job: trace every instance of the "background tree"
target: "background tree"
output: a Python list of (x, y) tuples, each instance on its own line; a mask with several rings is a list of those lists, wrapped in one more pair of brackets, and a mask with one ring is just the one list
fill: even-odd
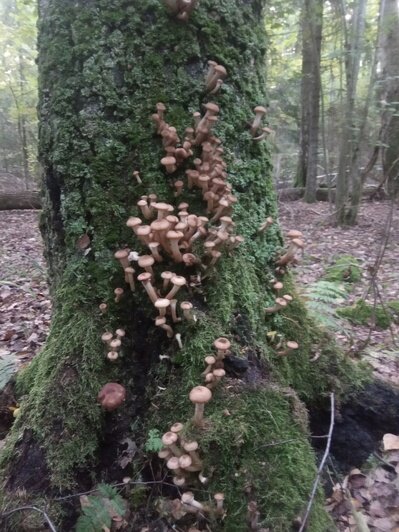
[(381, 25), (381, 33), (380, 62), (381, 70), (379, 95), (383, 104), (382, 127), (382, 131), (383, 157), (382, 155), (384, 176), (387, 180), (388, 189), (390, 196), (397, 196), (399, 191), (399, 115), (398, 113), (399, 99), (399, 6), (396, 0), (385, 0), (382, 2)]
[[(276, 295), (271, 284), (276, 274), (275, 264), (282, 242), (277, 223), (264, 232), (257, 231), (268, 215), (276, 216), (276, 201), (270, 176), (270, 156), (265, 142), (254, 142), (249, 130), (255, 105), (266, 104), (264, 66), (266, 48), (261, 0), (220, 2), (202, 0), (187, 22), (176, 19), (159, 0), (97, 2), (52, 0), (40, 4), (39, 67), (40, 159), (44, 169), (42, 226), (54, 303), (51, 331), (45, 348), (18, 380), (18, 394), (27, 395), (3, 456), (3, 500), (48, 498), (52, 517), (69, 531), (76, 511), (71, 499), (54, 501), (54, 496), (92, 487), (96, 481), (119, 481), (128, 474), (145, 482), (158, 474), (159, 464), (144, 454), (145, 442), (155, 429), (166, 431), (173, 422), (190, 420), (193, 410), (187, 398), (191, 387), (202, 382), (203, 361), (218, 336), (229, 336), (234, 356), (230, 361), (229, 386), (220, 385), (206, 411), (208, 428), (190, 433), (197, 436), (209, 483), (201, 488), (201, 501), (211, 501), (215, 491), (224, 491), (227, 514), (224, 523), (212, 524), (212, 529), (245, 529), (248, 500), (257, 502), (261, 522), (275, 531), (287, 531), (307, 502), (315, 474), (314, 456), (309, 443), (303, 401), (318, 401), (339, 379), (343, 388), (353, 376), (347, 363), (339, 358), (328, 337), (316, 329), (296, 296), (289, 274), (284, 277), (285, 290), (295, 296), (286, 311), (265, 316), (265, 307), (272, 306)], [(127, 285), (113, 252), (126, 246), (143, 253), (145, 249), (126, 226), (127, 217), (139, 213), (136, 204), (142, 195), (155, 194), (163, 201), (187, 201), (191, 212), (205, 214), (205, 206), (194, 189), (174, 198), (174, 179), (185, 178), (184, 169), (192, 167), (191, 160), (170, 176), (159, 163), (165, 151), (150, 119), (158, 101), (166, 105), (166, 118), (181, 136), (192, 123), (190, 115), (208, 101), (216, 101), (222, 111), (214, 132), (222, 141), (233, 193), (238, 199), (233, 212), (237, 232), (246, 240), (240, 248), (225, 253), (215, 268), (178, 268), (192, 282), (183, 297), (192, 299), (199, 320), (175, 326), (182, 335), (183, 350), (154, 324), (155, 311), (142, 287), (115, 302), (114, 288)], [(108, 381), (120, 382), (128, 389), (125, 405), (106, 415), (95, 402), (100, 388)], [(109, 362), (101, 338), (104, 331), (123, 327), (126, 332), (120, 357), (115, 365)], [(228, 72), (225, 82), (217, 95), (208, 95), (205, 84), (208, 59), (223, 65)], [(278, 356), (278, 347), (267, 339), (268, 330), (283, 343), (294, 339), (300, 346), (294, 357)], [(308, 530), (326, 530), (328, 526), (322, 504), (315, 504)], [(127, 440), (137, 445), (137, 452), (126, 469), (118, 460)], [(155, 273), (176, 266), (165, 258)], [(98, 306), (106, 301), (109, 311), (101, 315)], [(132, 177), (132, 170), (140, 171), (141, 183)], [(316, 363), (310, 361), (314, 350), (318, 355)], [(198, 146), (193, 156), (202, 156)]]
[(301, 91), (301, 110), (300, 145), (297, 178), (297, 184), (305, 188), (305, 201), (310, 203), (316, 201), (317, 178), (318, 170), (319, 132), (321, 78), (320, 67), (323, 12), (323, 0), (305, 0), (302, 10), (302, 68)]
[(0, 7), (0, 49), (2, 60), (0, 64), (0, 142), (1, 150), (0, 171), (11, 173), (24, 179), (25, 187), (32, 187), (33, 182), (37, 175), (36, 153), (37, 149), (37, 120), (36, 113), (37, 71), (35, 63), (36, 51), (36, 7), (34, 3), (20, 0), (5, 0)]

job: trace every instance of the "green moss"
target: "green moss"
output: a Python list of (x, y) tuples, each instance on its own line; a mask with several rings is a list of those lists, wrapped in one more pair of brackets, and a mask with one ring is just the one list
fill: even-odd
[(373, 320), (375, 320), (375, 325), (381, 329), (385, 329), (389, 327), (391, 322), (391, 317), (388, 311), (380, 305), (376, 305), (375, 307), (360, 299), (353, 305), (346, 307), (337, 309), (337, 314), (341, 317), (345, 318), (356, 324), (368, 326), (372, 324)]
[[(289, 530), (295, 517), (301, 513), (315, 477), (314, 455), (307, 440), (302, 418), (295, 409), (295, 404), (285, 392), (264, 382), (259, 382), (258, 386), (249, 388), (239, 384), (218, 389), (213, 392), (213, 399), (205, 408), (206, 425), (204, 430), (189, 428), (184, 436), (198, 440), (204, 461), (204, 473), (210, 479), (207, 499), (202, 487), (197, 486), (201, 491), (197, 498), (212, 505), (212, 494), (221, 490), (225, 494), (228, 513), (223, 528), (214, 523), (211, 530), (245, 531), (246, 506), (250, 500), (256, 500), (261, 514), (262, 525), (277, 532)], [(181, 399), (177, 410), (174, 392), (166, 391), (155, 405), (165, 413), (163, 405), (173, 407), (173, 414), (159, 416), (155, 415), (154, 419), (164, 431), (175, 421), (189, 418), (194, 410), (187, 400), (189, 387), (182, 387), (179, 380)], [(320, 532), (328, 529), (328, 519), (321, 507), (322, 497), (321, 492), (315, 504), (309, 530)], [(173, 378), (168, 388), (173, 391), (174, 383)]]
[(326, 271), (323, 277), (325, 280), (335, 282), (345, 282), (352, 283), (359, 282), (361, 278), (362, 271), (359, 265), (359, 261), (357, 258), (350, 255), (343, 255), (335, 260), (333, 264), (326, 268)]
[[(57, 291), (58, 303), (52, 323), (50, 335), (44, 349), (33, 361), (30, 366), (19, 375), (17, 381), (17, 389), (20, 395), (29, 394), (26, 401), (22, 402), (21, 413), (14, 426), (14, 434), (21, 436), (27, 427), (33, 428), (34, 438), (39, 446), (45, 448), (47, 464), (51, 472), (52, 485), (68, 488), (74, 487), (76, 480), (75, 473), (78, 468), (91, 462), (95, 455), (101, 434), (101, 412), (95, 401), (98, 391), (105, 382), (112, 379), (112, 369), (107, 365), (101, 340), (101, 335), (104, 330), (104, 320), (100, 319), (99, 312), (93, 312), (93, 299), (87, 291), (87, 286), (80, 281), (80, 289), (71, 293), (69, 286), (70, 278)], [(3, 466), (11, 456), (6, 452), (2, 457)]]
[[(43, 227), (55, 296), (55, 313), (47, 346), (18, 381), (19, 390), (29, 394), (12, 437), (28, 429), (45, 452), (52, 488), (72, 489), (81, 470), (95, 476), (95, 460), (104, 420), (95, 400), (102, 383), (116, 379), (124, 383), (132, 396), (141, 397), (141, 413), (121, 410), (115, 416), (129, 418), (130, 436), (140, 447), (150, 429), (166, 430), (171, 422), (190, 419), (192, 409), (187, 397), (191, 387), (202, 382), (203, 359), (217, 336), (229, 336), (234, 354), (251, 360), (251, 368), (244, 380), (233, 379), (216, 391), (208, 412), (210, 425), (200, 438), (211, 480), (202, 497), (210, 499), (215, 491), (225, 490), (228, 500), (227, 531), (244, 530), (246, 500), (257, 499), (263, 522), (275, 532), (289, 530), (293, 518), (305, 508), (315, 473), (314, 456), (307, 440), (305, 409), (299, 398), (314, 402), (330, 390), (343, 391), (358, 374), (338, 355), (332, 341), (315, 329), (298, 300), (277, 316), (265, 316), (263, 309), (276, 298), (270, 287), (276, 252), (282, 241), (277, 223), (260, 236), (256, 231), (267, 216), (276, 216), (275, 192), (270, 176), (270, 156), (266, 143), (253, 143), (247, 127), (255, 106), (266, 102), (264, 66), (265, 51), (261, 1), (201, 0), (188, 25), (171, 18), (159, 0), (130, 3), (114, 0), (81, 3), (65, 5), (64, 0), (54, 0), (48, 7), (40, 28), (41, 122), (40, 145), (41, 158), (49, 188), (44, 203)], [(238, 200), (234, 213), (238, 234), (244, 235), (245, 243), (204, 275), (202, 285), (191, 290), (199, 321), (175, 326), (182, 334), (184, 349), (179, 351), (152, 326), (153, 310), (142, 290), (126, 295), (121, 305), (114, 304), (112, 290), (123, 283), (123, 274), (112, 253), (121, 246), (143, 250), (125, 225), (127, 216), (137, 214), (136, 203), (141, 195), (155, 192), (162, 200), (174, 202), (171, 182), (184, 176), (184, 167), (171, 177), (165, 174), (159, 163), (163, 150), (149, 118), (159, 100), (167, 105), (166, 119), (182, 136), (191, 116), (207, 99), (203, 84), (208, 58), (222, 63), (230, 74), (215, 99), (222, 109), (215, 132), (222, 141), (233, 191)], [(125, 326), (128, 345), (120, 364), (111, 367), (105, 360), (101, 332)], [(297, 340), (301, 347), (295, 355), (282, 359), (268, 340), (269, 331), (277, 331), (283, 340)], [(320, 532), (329, 528), (319, 497), (308, 529)], [(204, 206), (194, 191), (185, 190), (179, 201), (188, 201), (191, 213), (204, 214)], [(87, 233), (91, 244), (84, 252), (77, 249), (78, 238)], [(101, 300), (109, 303), (109, 314), (102, 318), (97, 309)], [(18, 459), (18, 444), (7, 455), (11, 468)], [(135, 169), (140, 171), (144, 183), (138, 185), (130, 176)], [(158, 363), (161, 351), (170, 354), (171, 364)], [(292, 294), (289, 276), (283, 283)], [(158, 269), (173, 267), (165, 261)], [(313, 363), (311, 355), (320, 355)]]

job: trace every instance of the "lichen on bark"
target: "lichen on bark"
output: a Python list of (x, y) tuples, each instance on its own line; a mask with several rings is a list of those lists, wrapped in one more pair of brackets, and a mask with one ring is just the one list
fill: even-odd
[[(253, 142), (248, 130), (255, 105), (267, 103), (264, 72), (265, 40), (261, 0), (202, 1), (186, 25), (172, 18), (158, 0), (135, 2), (124, 0), (76, 1), (50, 0), (41, 18), (39, 41), (40, 97), (40, 155), (44, 171), (44, 205), (42, 223), (54, 300), (54, 314), (50, 336), (44, 350), (18, 380), (19, 391), (28, 395), (3, 460), (6, 490), (12, 494), (18, 487), (40, 495), (44, 489), (21, 476), (26, 448), (40, 449), (46, 481), (45, 492), (49, 495), (92, 485), (97, 479), (114, 480), (109, 471), (98, 471), (107, 444), (116, 458), (118, 438), (129, 436), (141, 447), (150, 428), (167, 429), (169, 423), (186, 420), (192, 415), (187, 396), (191, 386), (199, 383), (204, 358), (217, 335), (230, 336), (235, 354), (249, 360), (250, 370), (230, 388), (218, 389), (208, 413), (211, 427), (201, 438), (208, 466), (213, 473), (206, 498), (215, 491), (226, 490), (227, 530), (244, 530), (247, 500), (257, 500), (263, 523), (276, 531), (288, 530), (294, 517), (301, 512), (308, 496), (315, 469), (300, 399), (314, 400), (342, 380), (345, 387), (352, 374), (347, 363), (339, 359), (330, 342), (315, 330), (299, 300), (285, 313), (265, 320), (263, 310), (275, 297), (269, 286), (274, 270), (274, 260), (282, 241), (277, 223), (261, 236), (256, 231), (268, 215), (276, 218), (276, 200), (270, 173), (270, 157), (266, 143)], [(123, 274), (112, 253), (124, 245), (132, 246), (133, 237), (124, 222), (137, 212), (135, 205), (142, 194), (155, 193), (164, 200), (173, 200), (171, 180), (160, 167), (161, 143), (149, 118), (160, 100), (167, 106), (167, 119), (181, 134), (190, 124), (190, 114), (212, 99), (222, 108), (216, 133), (223, 142), (229, 177), (238, 200), (234, 213), (238, 234), (245, 236), (244, 246), (223, 260), (203, 285), (199, 322), (181, 326), (184, 348), (181, 352), (153, 327), (153, 311), (142, 291), (127, 296), (118, 306), (113, 301), (113, 289), (123, 283)], [(127, 404), (116, 413), (104, 416), (94, 400), (101, 385), (116, 379), (129, 389)], [(121, 361), (113, 367), (105, 361), (101, 332), (123, 326), (127, 332)], [(208, 98), (203, 87), (209, 58), (225, 66), (229, 74), (217, 97)], [(279, 359), (269, 345), (266, 333), (277, 329), (286, 339), (300, 339), (300, 350), (291, 358)], [(327, 530), (327, 519), (317, 502), (309, 530)], [(191, 191), (179, 198), (199, 210), (201, 204)], [(90, 237), (90, 247), (83, 250), (76, 244), (85, 233)], [(111, 304), (108, 314), (100, 316), (97, 305), (105, 300)], [(310, 354), (316, 344), (321, 353), (317, 364), (310, 363)], [(158, 360), (162, 352), (174, 357), (169, 368)], [(144, 183), (138, 185), (131, 175), (138, 169)], [(159, 395), (158, 384), (168, 389)]]

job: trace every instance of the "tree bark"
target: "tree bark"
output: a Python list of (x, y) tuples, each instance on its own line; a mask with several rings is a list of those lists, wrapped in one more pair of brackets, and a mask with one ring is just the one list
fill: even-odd
[(322, 30), (323, 0), (306, 0), (303, 6), (302, 17), (302, 68), (301, 101), (302, 115), (300, 135), (300, 157), (298, 165), (297, 186), (305, 186), (305, 201), (309, 203), (316, 201), (318, 151), (319, 145), (318, 139), (319, 135), (320, 100), (321, 85), (320, 66)]
[[(328, 391), (337, 378), (343, 387), (354, 377), (349, 366), (338, 354), (325, 334), (317, 331), (297, 297), (281, 315), (263, 315), (276, 297), (271, 285), (282, 240), (277, 223), (261, 234), (257, 230), (268, 216), (276, 217), (276, 199), (270, 174), (270, 156), (265, 143), (253, 141), (248, 128), (254, 118), (253, 107), (266, 103), (264, 76), (265, 35), (261, 0), (201, 1), (185, 24), (166, 11), (164, 3), (153, 0), (74, 1), (52, 0), (41, 2), (39, 45), (40, 96), (40, 158), (45, 173), (42, 225), (54, 304), (52, 327), (46, 346), (17, 381), (19, 394), (28, 394), (15, 425), (3, 462), (4, 497), (17, 502), (21, 489), (30, 498), (59, 495), (92, 487), (96, 481), (115, 482), (128, 475), (145, 480), (163, 479), (160, 463), (143, 452), (149, 429), (165, 432), (176, 420), (186, 423), (187, 437), (197, 437), (208, 485), (188, 484), (200, 491), (200, 501), (212, 501), (215, 491), (224, 491), (227, 514), (223, 522), (210, 516), (212, 530), (246, 530), (247, 502), (256, 500), (262, 523), (277, 532), (287, 530), (305, 507), (315, 475), (314, 459), (306, 427), (306, 410), (298, 397), (311, 401)], [(127, 217), (138, 214), (136, 203), (142, 195), (156, 193), (161, 201), (188, 202), (190, 212), (206, 216), (206, 206), (195, 188), (173, 197), (173, 181), (185, 178), (184, 169), (193, 167), (192, 160), (169, 176), (159, 162), (165, 154), (150, 118), (158, 101), (166, 105), (165, 119), (183, 136), (185, 128), (193, 124), (190, 115), (208, 101), (215, 101), (222, 110), (214, 133), (222, 140), (229, 178), (238, 201), (233, 214), (237, 233), (245, 237), (243, 246), (224, 254), (214, 269), (185, 268), (166, 259), (156, 267), (156, 278), (167, 269), (183, 274), (191, 283), (180, 298), (192, 301), (198, 321), (172, 324), (182, 337), (183, 349), (154, 324), (155, 310), (141, 286), (131, 293), (113, 253), (126, 246), (141, 253), (149, 253), (126, 226)], [(187, 397), (193, 385), (203, 384), (204, 357), (213, 351), (213, 340), (226, 335), (232, 342), (232, 353), (225, 365), (228, 375), (206, 407), (206, 430), (197, 430), (189, 423), (194, 411)], [(114, 412), (104, 413), (96, 403), (96, 395), (106, 382), (120, 382), (128, 389), (125, 404)], [(225, 66), (228, 76), (219, 93), (209, 96), (204, 87), (208, 59)], [(114, 365), (107, 360), (101, 334), (119, 328), (126, 329), (121, 355)], [(266, 331), (276, 331), (283, 342), (295, 339), (301, 345), (294, 357), (279, 357)], [(316, 501), (308, 530), (326, 530), (329, 526), (320, 500)], [(125, 469), (117, 461), (128, 437), (140, 449)], [(71, 499), (62, 506), (64, 520), (50, 507), (62, 530), (71, 530)], [(178, 491), (166, 488), (159, 493), (166, 499), (178, 497)], [(141, 530), (140, 513), (134, 507), (133, 530)], [(126, 289), (122, 301), (116, 304), (114, 290), (117, 286)], [(284, 279), (286, 291), (295, 292), (288, 274)], [(106, 301), (109, 312), (101, 314), (97, 306)], [(142, 184), (131, 177), (134, 170), (140, 171)], [(317, 362), (310, 362), (312, 352), (318, 352)], [(155, 498), (148, 498), (147, 513)], [(194, 156), (202, 155), (197, 146)]]
[(399, 67), (399, 7), (396, 0), (385, 0), (383, 6), (382, 14), (381, 39), (381, 63), (382, 71), (380, 79), (381, 81), (381, 87), (380, 96), (384, 106), (384, 110), (382, 120), (382, 128), (384, 132), (382, 155), (384, 176), (387, 178), (387, 184), (388, 192), (391, 197), (396, 197), (399, 193), (399, 119), (398, 115), (399, 103), (399, 81), (398, 77)]
[(351, 209), (347, 210), (347, 206), (350, 189), (349, 172), (353, 155), (355, 137), (354, 133), (357, 127), (356, 104), (356, 96), (358, 76), (361, 56), (365, 22), (366, 0), (359, 0), (354, 9), (350, 32), (347, 28), (342, 0), (338, 2), (339, 9), (342, 19), (342, 23), (345, 29), (345, 61), (346, 83), (346, 104), (344, 109), (339, 156), (336, 195), (336, 218), (339, 225), (347, 225), (353, 221), (350, 213)]

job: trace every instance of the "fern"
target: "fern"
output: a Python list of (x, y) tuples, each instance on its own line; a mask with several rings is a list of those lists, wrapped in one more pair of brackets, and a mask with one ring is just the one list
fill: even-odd
[(342, 324), (336, 314), (335, 307), (345, 301), (347, 297), (347, 293), (343, 285), (335, 282), (320, 280), (304, 288), (302, 292), (308, 312), (312, 319), (321, 326), (335, 330), (343, 330)]
[(82, 510), (82, 514), (77, 521), (76, 532), (101, 532), (105, 530), (111, 529), (114, 518), (124, 517), (126, 513), (126, 501), (120, 496), (115, 488), (106, 484), (100, 484), (97, 488), (97, 492), (89, 496), (83, 496), (80, 498)]
[(158, 429), (150, 429), (148, 435), (147, 439), (145, 443), (145, 451), (150, 452), (156, 452), (160, 451), (163, 447), (163, 444), (161, 439), (161, 435)]

